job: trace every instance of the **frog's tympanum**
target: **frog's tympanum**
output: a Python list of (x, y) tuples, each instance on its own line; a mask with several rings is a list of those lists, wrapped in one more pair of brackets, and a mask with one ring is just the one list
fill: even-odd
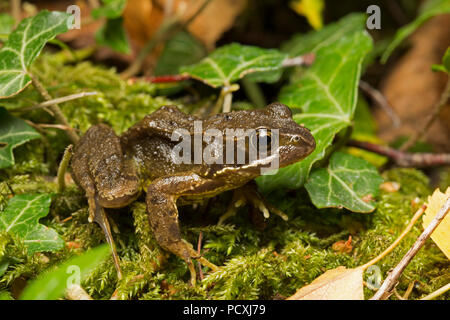
[[(136, 199), (143, 189), (146, 193), (146, 203), (150, 226), (158, 243), (165, 249), (182, 258), (188, 265), (191, 272), (192, 281), (195, 281), (195, 270), (192, 259), (198, 257), (196, 252), (181, 236), (179, 227), (177, 206), (197, 202), (225, 191), (242, 187), (261, 174), (261, 168), (268, 165), (266, 159), (245, 157), (245, 161), (235, 161), (211, 164), (204, 161), (181, 162), (175, 161), (173, 151), (179, 141), (174, 141), (173, 134), (176, 129), (183, 129), (191, 135), (194, 142), (194, 121), (200, 121), (202, 130), (215, 129), (223, 133), (224, 144), (215, 144), (221, 149), (212, 151), (224, 152), (225, 140), (231, 138), (224, 133), (230, 129), (253, 129), (257, 136), (257, 140), (266, 139), (265, 143), (270, 145), (271, 131), (277, 131), (276, 150), (271, 150), (266, 157), (278, 153), (278, 164), (280, 168), (299, 161), (311, 153), (315, 147), (315, 141), (309, 130), (293, 121), (290, 109), (283, 104), (274, 103), (262, 109), (230, 112), (211, 116), (203, 120), (184, 113), (174, 106), (164, 106), (146, 117), (118, 137), (110, 127), (103, 124), (92, 126), (78, 142), (72, 160), (72, 168), (74, 179), (85, 192), (88, 200), (90, 216), (90, 221), (95, 221), (100, 225), (113, 252), (114, 260), (120, 277), (120, 270), (108, 221), (103, 208), (118, 208), (126, 206)], [(215, 266), (200, 257), (200, 262), (209, 266)], [(248, 148), (250, 139), (244, 144)], [(192, 148), (192, 159), (195, 151)]]

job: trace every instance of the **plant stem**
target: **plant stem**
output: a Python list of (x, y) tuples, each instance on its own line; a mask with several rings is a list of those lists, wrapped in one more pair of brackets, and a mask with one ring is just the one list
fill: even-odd
[(417, 221), (421, 216), (425, 210), (427, 205), (423, 204), (417, 211), (407, 226), (399, 237), (386, 249), (380, 254), (376, 257), (360, 267), (364, 270), (371, 266), (375, 264), (389, 254), (400, 242), (409, 232)]
[(382, 108), (389, 117), (393, 123), (394, 127), (399, 127), (400, 123), (401, 123), (400, 119), (396, 113), (382, 93), (378, 90), (374, 88), (368, 83), (364, 81), (361, 80), (359, 83), (359, 88), (369, 96), (374, 101), (375, 101), (378, 106)]
[(421, 299), (419, 300), (431, 300), (448, 291), (449, 289), (450, 291), (450, 283), (447, 284), (433, 292)]
[(425, 135), (428, 131), (433, 123), (437, 118), (439, 114), (442, 109), (447, 103), (450, 97), (450, 76), (447, 81), (446, 86), (439, 100), (435, 105), (432, 112), (429, 115), (422, 129), (414, 132), (413, 136), (399, 149), (402, 151), (406, 151), (411, 147)]
[[(49, 106), (50, 110), (54, 113), (56, 120), (61, 124), (71, 129), (71, 130), (66, 131), (66, 133), (71, 141), (73, 142), (71, 143), (76, 143), (79, 139), (79, 137), (70, 125), (66, 118), (57, 104), (53, 104)], [(32, 80), (33, 85), (43, 98), (47, 101), (53, 100), (53, 99), (48, 92), (40, 82), (34, 75), (30, 74), (29, 74)]]
[(258, 108), (264, 107), (267, 103), (263, 93), (261, 89), (258, 84), (249, 80), (247, 79), (249, 78), (244, 77), (244, 78), (240, 80), (246, 93), (253, 105)]
[(11, 0), (10, 5), (11, 3), (11, 14), (15, 21), (15, 27), (20, 22), (21, 18), (21, 0)]
[(19, 108), (12, 110), (14, 112), (22, 112), (34, 110), (48, 107), (54, 104), (57, 104), (89, 96), (97, 95), (99, 93), (95, 92), (82, 92), (80, 93), (74, 94), (54, 99), (43, 102), (29, 107)]
[(398, 279), (404, 270), (413, 258), (422, 247), (427, 239), (431, 236), (432, 232), (436, 229), (439, 224), (444, 218), (450, 209), (450, 198), (448, 198), (445, 203), (427, 227), (418, 238), (414, 244), (410, 249), (404, 256), (400, 262), (390, 273), (374, 296), (369, 300), (385, 300), (390, 296), (393, 289), (397, 283)]
[(349, 140), (347, 145), (370, 151), (378, 154), (383, 155), (391, 159), (397, 165), (403, 167), (424, 167), (437, 166), (450, 165), (450, 154), (440, 153), (442, 154), (426, 153), (413, 153), (403, 152), (386, 146), (378, 145), (367, 142), (358, 141), (354, 140)]
[(65, 189), (65, 174), (67, 170), (67, 168), (73, 153), (72, 154), (73, 145), (69, 145), (65, 150), (57, 172), (58, 191), (61, 192)]

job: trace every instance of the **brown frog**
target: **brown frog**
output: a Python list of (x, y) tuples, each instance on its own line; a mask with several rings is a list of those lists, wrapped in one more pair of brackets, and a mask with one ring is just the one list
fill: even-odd
[[(192, 259), (199, 258), (201, 263), (212, 268), (216, 267), (203, 258), (199, 257), (189, 244), (181, 238), (179, 226), (177, 206), (197, 202), (225, 191), (242, 187), (261, 174), (261, 169), (274, 159), (273, 154), (278, 155), (278, 166), (283, 167), (301, 160), (315, 149), (315, 141), (309, 130), (293, 121), (290, 109), (285, 104), (273, 103), (265, 108), (245, 111), (236, 111), (214, 115), (203, 120), (184, 113), (174, 106), (164, 106), (146, 117), (118, 137), (110, 127), (103, 124), (92, 126), (80, 140), (76, 146), (72, 160), (72, 168), (74, 180), (85, 192), (89, 203), (90, 221), (95, 221), (100, 225), (113, 252), (113, 256), (119, 276), (121, 275), (118, 260), (104, 208), (118, 208), (126, 206), (136, 199), (142, 190), (146, 190), (146, 202), (150, 225), (157, 241), (163, 248), (179, 256), (188, 264), (191, 274), (191, 280), (195, 282), (195, 270)], [(189, 161), (181, 162), (174, 157), (174, 148), (181, 142), (173, 137), (174, 131), (181, 129), (194, 141), (199, 128), (194, 126), (196, 122), (201, 125), (201, 134), (213, 129), (223, 134), (223, 143), (209, 144), (209, 151), (225, 154), (227, 143), (232, 140), (231, 146), (236, 147), (239, 137), (227, 135), (230, 129), (252, 129), (254, 139), (249, 136), (242, 145), (246, 156), (238, 162), (237, 152), (225, 164), (209, 162), (204, 159), (195, 159), (195, 148), (205, 147), (205, 140), (196, 145), (193, 141), (191, 150), (182, 152)], [(249, 150), (254, 140), (274, 149), (255, 158), (250, 156)], [(268, 211), (263, 202), (254, 199), (259, 197), (253, 195), (253, 201), (267, 216)], [(273, 143), (272, 132), (276, 132), (277, 144)], [(272, 207), (270, 211), (281, 214)]]

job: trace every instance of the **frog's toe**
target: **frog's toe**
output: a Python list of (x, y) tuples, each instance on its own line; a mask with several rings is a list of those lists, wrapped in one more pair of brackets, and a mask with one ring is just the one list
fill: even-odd
[(226, 212), (219, 219), (218, 225), (222, 225), (226, 219), (230, 218), (236, 214), (238, 208), (247, 203), (251, 204), (255, 208), (259, 210), (263, 215), (266, 220), (270, 217), (270, 213), (280, 216), (283, 220), (287, 221), (288, 217), (285, 213), (263, 199), (261, 195), (257, 191), (255, 187), (250, 184), (248, 184), (234, 191), (233, 198), (228, 207)]

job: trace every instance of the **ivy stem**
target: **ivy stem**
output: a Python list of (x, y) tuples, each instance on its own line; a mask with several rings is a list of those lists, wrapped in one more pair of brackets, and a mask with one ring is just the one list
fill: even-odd
[(433, 232), (444, 218), (450, 209), (450, 199), (449, 197), (436, 215), (430, 223), (418, 238), (414, 244), (410, 249), (404, 256), (397, 266), (391, 271), (379, 289), (376, 293), (370, 300), (386, 300), (390, 296), (393, 289), (397, 283), (398, 279), (404, 270), (413, 258), (422, 247)]
[(365, 264), (359, 267), (360, 268), (364, 270), (371, 266), (375, 264), (389, 254), (400, 242), (409, 232), (417, 221), (421, 216), (424, 212), (427, 206), (424, 203), (417, 211), (407, 226), (399, 237), (386, 249), (380, 254), (376, 257)]
[(379, 145), (361, 141), (353, 140), (349, 140), (347, 145), (376, 153), (387, 157), (393, 161), (397, 165), (403, 167), (426, 167), (435, 166), (450, 165), (450, 154), (446, 153), (437, 154), (431, 153), (412, 153), (404, 152), (391, 148), (387, 146)]
[(241, 81), (241, 82), (246, 93), (249, 98), (252, 102), (255, 107), (260, 108), (264, 107), (267, 103), (263, 93), (260, 87), (257, 83), (248, 80), (248, 78), (244, 77)]
[(57, 174), (58, 190), (61, 193), (65, 188), (65, 174), (71, 158), (73, 153), (72, 151), (73, 147), (73, 145), (69, 145), (65, 150), (63, 156), (63, 157), (60, 163)]
[[(76, 143), (79, 139), (79, 137), (70, 125), (68, 121), (57, 104), (53, 104), (48, 107), (54, 114), (57, 121), (70, 129), (66, 133), (71, 141), (72, 143)], [(29, 72), (33, 85), (43, 98), (47, 101), (53, 100), (53, 99), (40, 81), (33, 75)]]
[(406, 143), (401, 146), (400, 151), (406, 151), (411, 147), (418, 141), (423, 138), (423, 137), (428, 131), (433, 123), (437, 118), (439, 114), (442, 109), (447, 103), (450, 97), (450, 76), (447, 81), (446, 86), (439, 100), (435, 105), (432, 112), (429, 114), (425, 124), (421, 130), (415, 131), (413, 135)]

